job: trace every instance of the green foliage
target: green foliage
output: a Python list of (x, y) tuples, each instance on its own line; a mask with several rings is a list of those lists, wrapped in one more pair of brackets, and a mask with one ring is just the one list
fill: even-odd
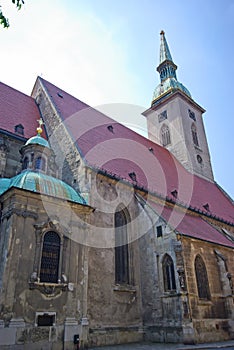
[[(1, 4), (0, 7), (0, 26), (3, 26), (4, 28), (8, 28), (10, 24), (9, 25), (9, 21), (4, 15), (1, 8)], [(16, 7), (19, 11), (24, 3), (24, 0), (12, 0), (12, 2)]]

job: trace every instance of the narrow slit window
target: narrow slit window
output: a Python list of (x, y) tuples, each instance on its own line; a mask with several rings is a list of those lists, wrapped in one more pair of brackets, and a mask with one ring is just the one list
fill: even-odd
[(125, 283), (129, 285), (129, 253), (128, 246), (127, 223), (127, 219), (125, 214), (124, 211), (119, 211), (115, 213), (115, 279), (116, 283), (121, 284)]
[(45, 171), (45, 159), (42, 157), (38, 157), (36, 160), (35, 165), (35, 169), (37, 170), (41, 170)]
[(162, 230), (162, 226), (157, 226), (157, 237), (162, 237), (163, 233)]
[(29, 161), (28, 157), (25, 157), (23, 161), (22, 169), (24, 170), (28, 168), (29, 165)]
[(197, 130), (195, 124), (192, 124), (191, 130), (192, 134), (192, 137), (194, 145), (199, 146), (198, 138), (197, 134)]
[(175, 291), (176, 289), (175, 274), (174, 270), (174, 266), (172, 258), (167, 254), (164, 257), (162, 264), (163, 268), (164, 283), (164, 287), (165, 291)]

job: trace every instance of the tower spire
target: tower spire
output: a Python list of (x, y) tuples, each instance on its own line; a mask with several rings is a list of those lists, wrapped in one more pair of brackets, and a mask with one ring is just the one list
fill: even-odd
[(161, 37), (160, 52), (160, 64), (167, 60), (171, 61), (173, 62), (171, 54), (165, 36), (165, 32), (162, 30), (160, 33)]
[(160, 60), (159, 65), (157, 68), (158, 73), (159, 71), (161, 82), (168, 78), (175, 78), (177, 81), (176, 72), (177, 67), (174, 63), (165, 37), (165, 32), (162, 30), (160, 34), (161, 35), (160, 52)]
[(162, 30), (160, 33), (161, 38), (160, 49), (160, 57), (159, 64), (156, 70), (160, 75), (160, 84), (155, 88), (153, 96), (152, 105), (157, 104), (165, 94), (171, 94), (179, 90), (181, 91), (191, 98), (191, 94), (185, 86), (177, 80), (176, 72), (177, 66), (173, 61), (165, 36), (165, 32)]
[(164, 30), (160, 32), (160, 51), (159, 64), (156, 71), (160, 73), (160, 83), (155, 87), (151, 108), (143, 113), (147, 118), (148, 134), (150, 139), (168, 149), (179, 161), (186, 169), (192, 173), (214, 182), (210, 158), (209, 151), (202, 119), (202, 114), (206, 111), (193, 100), (189, 91), (184, 85), (177, 80), (176, 73), (177, 67), (173, 61), (165, 36)]

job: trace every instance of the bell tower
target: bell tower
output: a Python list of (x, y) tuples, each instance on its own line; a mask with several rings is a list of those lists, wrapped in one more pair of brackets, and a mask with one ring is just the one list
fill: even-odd
[(166, 40), (164, 31), (161, 31), (160, 58), (159, 64), (157, 70), (160, 76), (160, 82), (154, 92), (151, 107), (142, 114), (147, 118), (148, 138), (168, 149), (188, 171), (199, 176), (207, 179), (213, 182), (214, 181), (209, 152), (203, 121), (203, 113), (206, 111), (193, 100), (190, 93), (186, 87), (181, 83), (177, 79), (176, 73), (177, 67), (173, 60)]

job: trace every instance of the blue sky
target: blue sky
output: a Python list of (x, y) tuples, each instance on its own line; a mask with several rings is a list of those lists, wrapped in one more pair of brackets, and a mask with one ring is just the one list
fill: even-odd
[(9, 0), (1, 1), (3, 11), (9, 16), (11, 27), (6, 30), (0, 29), (1, 53), (1, 69), (0, 80), (5, 83), (30, 95), (36, 76), (40, 75), (78, 98), (111, 114), (122, 122), (141, 131), (145, 129), (145, 120), (139, 113), (149, 107), (154, 89), (160, 79), (155, 70), (159, 59), (160, 30), (164, 29), (174, 62), (178, 65), (177, 77), (190, 91), (194, 100), (206, 109), (204, 120), (211, 156), (216, 181), (234, 198), (233, 167), (233, 143), (234, 112), (231, 104), (233, 100), (234, 52), (234, 0), (198, 0), (194, 1), (176, 0), (161, 1), (155, 0), (110, 2), (106, 0), (72, 1), (25, 0), (26, 4), (22, 10), (17, 12)]

